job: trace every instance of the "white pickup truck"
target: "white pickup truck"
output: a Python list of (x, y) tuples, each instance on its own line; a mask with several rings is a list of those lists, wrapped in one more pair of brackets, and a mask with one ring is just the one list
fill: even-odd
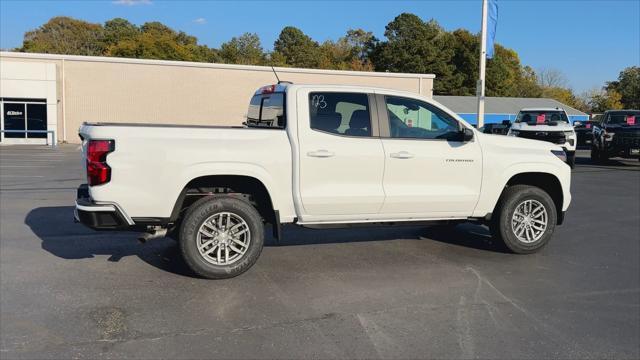
[(231, 127), (101, 123), (85, 123), (80, 128), (88, 182), (79, 188), (75, 212), (76, 220), (96, 230), (132, 230), (144, 232), (144, 239), (169, 235), (178, 241), (184, 259), (195, 273), (208, 278), (225, 278), (239, 275), (254, 264), (262, 250), (265, 224), (271, 224), (275, 238), (281, 238), (281, 224), (293, 224), (315, 228), (385, 223), (408, 224), (436, 221), (475, 221), (488, 225), (493, 235), (515, 253), (531, 253), (546, 245), (570, 204), (570, 172), (565, 153), (560, 146), (538, 141), (480, 133), (450, 110), (431, 99), (412, 93), (377, 88), (321, 85), (278, 84), (263, 87), (251, 98), (245, 126)]

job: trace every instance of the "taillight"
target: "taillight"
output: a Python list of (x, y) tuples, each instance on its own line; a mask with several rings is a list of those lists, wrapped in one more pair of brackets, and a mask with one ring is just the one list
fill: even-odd
[(107, 154), (115, 150), (115, 142), (112, 140), (90, 140), (87, 145), (86, 157), (87, 163), (87, 177), (89, 186), (92, 186), (104, 184), (110, 181), (111, 175), (111, 168), (107, 165), (106, 160)]

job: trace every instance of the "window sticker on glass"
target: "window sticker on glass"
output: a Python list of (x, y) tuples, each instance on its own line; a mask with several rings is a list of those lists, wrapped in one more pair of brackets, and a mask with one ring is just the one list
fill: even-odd
[(628, 125), (635, 125), (635, 116), (633, 115), (629, 115), (628, 117), (627, 115), (626, 121)]
[(538, 124), (542, 124), (545, 123), (545, 115), (544, 113), (542, 114), (537, 115), (536, 120), (536, 121)]

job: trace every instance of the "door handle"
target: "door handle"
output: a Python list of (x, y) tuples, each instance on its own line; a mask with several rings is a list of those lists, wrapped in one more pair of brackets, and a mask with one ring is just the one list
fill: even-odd
[(414, 157), (414, 155), (406, 151), (401, 151), (397, 153), (391, 153), (390, 156), (391, 158), (404, 159), (409, 159)]
[(313, 157), (325, 158), (332, 157), (335, 155), (334, 153), (324, 149), (320, 149), (322, 150), (311, 151), (307, 153), (308, 156)]

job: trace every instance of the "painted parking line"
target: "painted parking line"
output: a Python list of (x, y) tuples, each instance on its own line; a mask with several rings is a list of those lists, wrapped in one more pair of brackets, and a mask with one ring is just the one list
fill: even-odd
[(32, 178), (42, 178), (45, 176), (33, 175), (0, 175), (0, 178), (5, 178), (3, 177), (10, 178), (21, 178), (25, 177)]
[(0, 161), (2, 162), (9, 161), (28, 162), (60, 162), (64, 160), (52, 159), (32, 159), (28, 158), (20, 159), (19, 158), (13, 159), (7, 159), (0, 157)]
[[(0, 168), (34, 168), (34, 166), (24, 165), (0, 165)], [(54, 166), (39, 165), (37, 168), (53, 168)]]
[(8, 153), (0, 151), (0, 156), (44, 156), (48, 157), (51, 156), (60, 157), (67, 156), (67, 154), (63, 153), (52, 153), (48, 154), (38, 153)]

